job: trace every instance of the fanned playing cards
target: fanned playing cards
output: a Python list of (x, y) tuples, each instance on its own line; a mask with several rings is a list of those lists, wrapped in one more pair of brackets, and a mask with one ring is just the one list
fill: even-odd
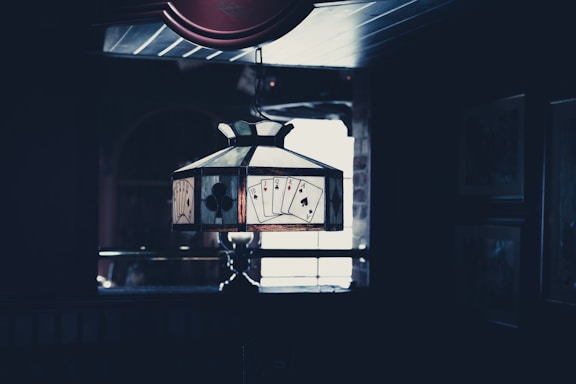
[(256, 216), (254, 221), (250, 221), (250, 207), (248, 211), (249, 216), (248, 223), (307, 223), (322, 222), (324, 214), (324, 204), (319, 203), (323, 201), (324, 189), (323, 178), (312, 176), (299, 178), (286, 176), (278, 176), (274, 177), (263, 177), (256, 179), (248, 188), (249, 205)]

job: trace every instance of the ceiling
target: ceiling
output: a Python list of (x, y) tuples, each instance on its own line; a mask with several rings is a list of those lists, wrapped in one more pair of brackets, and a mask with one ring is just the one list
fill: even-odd
[[(116, 17), (114, 22), (103, 23), (103, 41), (102, 52), (107, 55), (131, 57), (207, 61), (224, 63), (250, 63), (261, 62), (267, 65), (303, 67), (342, 68), (354, 69), (376, 65), (413, 36), (431, 26), (464, 10), (464, 0), (381, 0), (377, 1), (354, 1), (314, 2), (303, 20), (276, 39), (245, 47), (232, 49), (203, 45), (179, 34), (161, 17), (150, 16), (146, 17)], [(469, 0), (465, 4), (473, 4)]]

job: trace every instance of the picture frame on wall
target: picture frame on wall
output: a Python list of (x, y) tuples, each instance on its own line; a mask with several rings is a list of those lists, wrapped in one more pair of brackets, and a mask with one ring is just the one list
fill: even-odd
[(463, 196), (479, 196), (493, 199), (524, 200), (524, 166), (525, 94), (520, 94), (513, 96), (499, 99), (485, 104), (468, 107), (462, 111), (460, 135), (458, 179), (458, 193)]
[(460, 225), (456, 227), (455, 239), (456, 273), (456, 281), (460, 304), (466, 307), (481, 316), (489, 322), (511, 327), (518, 327), (519, 321), (519, 285), (522, 220), (493, 221), (487, 224)]
[(550, 112), (551, 117), (547, 156), (548, 168), (546, 199), (546, 207), (547, 225), (545, 233), (544, 274), (542, 293), (544, 300), (569, 304), (576, 304), (576, 97), (550, 102)]

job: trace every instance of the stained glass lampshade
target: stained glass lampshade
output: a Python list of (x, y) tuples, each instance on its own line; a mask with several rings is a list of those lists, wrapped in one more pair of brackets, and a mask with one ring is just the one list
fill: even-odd
[(228, 147), (174, 171), (172, 175), (173, 199), (172, 230), (229, 232), (278, 231), (337, 231), (343, 229), (343, 171), (284, 148), (284, 139), (293, 127), (290, 123), (283, 124), (278, 122), (265, 120), (254, 123), (238, 121), (231, 124), (220, 123), (218, 128), (228, 139)]

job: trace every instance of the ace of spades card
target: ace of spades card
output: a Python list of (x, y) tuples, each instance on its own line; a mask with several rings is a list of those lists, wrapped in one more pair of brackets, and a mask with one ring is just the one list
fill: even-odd
[(323, 193), (323, 189), (304, 180), (300, 180), (295, 193), (294, 197), (290, 206), (289, 213), (307, 222), (311, 222), (312, 218), (313, 218)]

